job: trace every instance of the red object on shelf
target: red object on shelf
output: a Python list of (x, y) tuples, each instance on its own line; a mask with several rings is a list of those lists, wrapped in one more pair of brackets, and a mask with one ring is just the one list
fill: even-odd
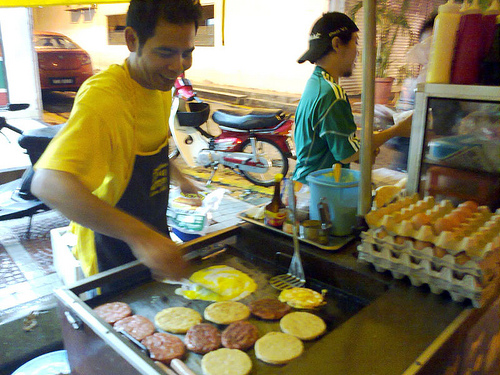
[(472, 200), (481, 205), (495, 205), (500, 200), (500, 177), (491, 176), (479, 173), (438, 166), (432, 166), (427, 171), (428, 181), (426, 191), (428, 194), (433, 196), (440, 195), (457, 198), (461, 200)]
[(475, 0), (469, 9), (464, 11), (460, 18), (459, 28), (457, 33), (455, 49), (452, 65), (451, 74), (451, 84), (477, 84), (479, 80), (479, 70), (480, 62), (483, 56), (484, 43), (483, 34), (483, 17), (476, 0)]

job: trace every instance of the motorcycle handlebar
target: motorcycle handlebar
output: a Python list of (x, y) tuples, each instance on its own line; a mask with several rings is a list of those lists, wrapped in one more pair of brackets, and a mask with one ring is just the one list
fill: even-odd
[(8, 104), (7, 106), (7, 110), (10, 111), (17, 111), (26, 109), (31, 105), (26, 103), (22, 103), (20, 104)]
[[(23, 110), (29, 107), (31, 105), (26, 103), (25, 103), (22, 103), (18, 104), (7, 104), (6, 108), (1, 109), (3, 110), (10, 111), (16, 111)], [(5, 117), (0, 117), (0, 131), (4, 128), (10, 129), (11, 130), (19, 134), (22, 134), (22, 130), (19, 129), (13, 126), (8, 124)]]
[(22, 130), (19, 129), (7, 123), (5, 118), (4, 117), (0, 117), (0, 131), (4, 128), (10, 129), (11, 130), (19, 134), (21, 134), (23, 133)]

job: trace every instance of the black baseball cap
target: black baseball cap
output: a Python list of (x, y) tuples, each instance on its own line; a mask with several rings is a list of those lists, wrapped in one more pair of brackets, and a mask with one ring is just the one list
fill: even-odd
[(359, 29), (353, 21), (348, 16), (343, 13), (337, 12), (332, 12), (328, 13), (325, 13), (313, 26), (309, 39), (309, 49), (300, 58), (297, 62), (302, 63), (308, 60), (313, 63), (322, 56), (331, 44), (332, 38), (339, 35), (359, 31)]

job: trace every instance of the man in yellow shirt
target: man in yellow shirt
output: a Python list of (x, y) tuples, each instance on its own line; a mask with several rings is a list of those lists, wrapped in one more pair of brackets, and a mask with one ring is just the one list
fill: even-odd
[(197, 0), (131, 0), (127, 16), (125, 38), (130, 54), (122, 65), (114, 65), (88, 79), (78, 91), (73, 108), (67, 123), (53, 141), (35, 166), (36, 170), (32, 185), (32, 193), (76, 223), (75, 230), (78, 240), (74, 255), (80, 260), (86, 277), (137, 259), (150, 268), (154, 276), (176, 278), (186, 275), (187, 266), (174, 242), (169, 239), (166, 218), (170, 177), (174, 178), (184, 193), (197, 193), (195, 185), (181, 174), (168, 159), (168, 122), (172, 98), (171, 89), (177, 77), (191, 66), (194, 43), (201, 7)]

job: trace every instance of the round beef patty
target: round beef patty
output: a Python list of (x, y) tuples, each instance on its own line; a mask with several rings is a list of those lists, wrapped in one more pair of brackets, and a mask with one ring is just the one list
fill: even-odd
[(152, 359), (162, 362), (166, 364), (170, 364), (171, 360), (176, 358), (181, 359), (185, 353), (185, 346), (181, 339), (174, 335), (166, 333), (155, 333), (145, 338), (141, 342), (149, 351)]
[(257, 328), (254, 324), (246, 321), (241, 321), (232, 323), (223, 331), (221, 340), (224, 347), (231, 349), (235, 349), (246, 350), (252, 347), (256, 341), (259, 337), (259, 332)]
[(198, 354), (205, 354), (211, 351), (218, 349), (221, 345), (221, 335), (220, 331), (216, 327), (211, 324), (207, 323), (200, 323), (190, 328), (186, 334), (185, 339), (185, 344), (188, 349)]
[(249, 308), (252, 314), (262, 319), (269, 320), (276, 320), (280, 319), (291, 311), (291, 307), (287, 304), (276, 299), (270, 298), (267, 298), (254, 301), (249, 304)]
[(129, 305), (123, 302), (111, 302), (96, 307), (93, 309), (96, 314), (110, 324), (113, 324), (119, 320), (129, 316), (132, 314), (131, 307), (130, 309)]
[(155, 327), (153, 323), (148, 319), (142, 316), (138, 315), (132, 315), (116, 322), (113, 327), (117, 330), (124, 330), (137, 340), (141, 340), (155, 332)]

